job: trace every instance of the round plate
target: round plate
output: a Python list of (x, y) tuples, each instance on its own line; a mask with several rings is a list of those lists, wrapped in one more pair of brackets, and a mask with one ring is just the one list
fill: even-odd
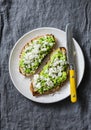
[[(41, 28), (35, 29), (27, 33), (18, 40), (14, 46), (11, 52), (9, 60), (9, 71), (11, 79), (14, 85), (18, 90), (19, 92), (29, 99), (36, 102), (43, 103), (51, 103), (60, 101), (64, 99), (70, 95), (70, 88), (69, 81), (57, 92), (56, 92), (53, 94), (46, 95), (38, 97), (33, 96), (30, 90), (30, 82), (31, 82), (30, 78), (28, 78), (24, 77), (20, 72), (19, 74), (19, 55), (21, 51), (21, 50), (25, 44), (33, 38), (37, 36), (39, 36), (45, 34), (53, 34), (56, 38), (58, 41), (58, 46), (61, 47), (65, 47), (66, 49), (66, 35), (64, 31), (54, 28), (48, 27), (45, 27)], [(73, 39), (74, 43), (74, 45), (76, 53), (76, 64), (77, 80), (77, 87), (78, 87), (82, 79), (84, 72), (85, 65), (84, 61), (84, 57), (81, 49), (77, 42)]]

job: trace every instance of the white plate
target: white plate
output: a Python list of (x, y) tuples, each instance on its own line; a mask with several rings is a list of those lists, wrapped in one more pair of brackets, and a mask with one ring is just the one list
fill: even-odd
[[(19, 72), (18, 67), (19, 69), (18, 63), (19, 65), (19, 55), (21, 51), (21, 50), (25, 43), (29, 41), (31, 39), (37, 36), (45, 34), (52, 34), (57, 38), (58, 42), (58, 46), (63, 47), (67, 48), (66, 47), (66, 36), (64, 31), (54, 28), (48, 27), (45, 27), (41, 28), (35, 29), (27, 33), (18, 40), (14, 46), (11, 52), (9, 60), (9, 70), (10, 76), (14, 85), (18, 90), (19, 92), (29, 99), (36, 102), (43, 103), (51, 103), (63, 100), (64, 99), (70, 95), (70, 89), (69, 82), (66, 83), (59, 91), (54, 94), (51, 94), (43, 96), (38, 97), (32, 96), (32, 93), (30, 91), (30, 79), (25, 77), (21, 74)], [(76, 52), (76, 58), (77, 74), (77, 86), (79, 85), (82, 79), (84, 72), (85, 65), (84, 61), (84, 57), (81, 49), (77, 42), (74, 39), (74, 44)]]

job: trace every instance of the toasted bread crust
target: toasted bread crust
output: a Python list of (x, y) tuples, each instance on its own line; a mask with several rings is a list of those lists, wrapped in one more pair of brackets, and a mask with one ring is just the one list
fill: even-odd
[[(32, 39), (32, 40), (25, 44), (25, 46), (23, 47), (19, 56), (20, 59), (22, 54), (22, 53), (25, 49), (26, 48), (31, 44), (32, 44), (32, 41), (36, 40), (44, 36), (53, 36), (53, 37), (55, 40), (55, 44), (56, 44), (56, 39), (55, 38), (54, 35), (50, 34), (45, 34), (47, 35), (38, 36)], [(24, 75), (24, 76), (29, 77), (35, 74), (36, 72), (37, 74), (38, 69), (36, 70), (34, 74), (28, 74), (24, 72), (23, 68), (19, 66), (19, 72)], [(53, 51), (54, 45), (52, 49), (51, 48), (50, 52)], [(46, 56), (45, 55), (45, 57), (46, 57)], [(44, 59), (45, 59), (45, 58), (44, 57)], [(38, 66), (38, 68), (39, 68), (39, 67)]]
[[(33, 96), (38, 96), (50, 94), (55, 92), (59, 90), (61, 86), (62, 88), (63, 84), (65, 84), (68, 78), (64, 81), (64, 82), (60, 84), (61, 85), (53, 88), (53, 89), (46, 91), (42, 94), (41, 94), (36, 91), (34, 91), (33, 84), (32, 82), (30, 85), (30, 91), (32, 92)], [(66, 53), (66, 49), (64, 47), (60, 47), (60, 50), (64, 53)], [(55, 52), (53, 51), (51, 55)], [(50, 61), (51, 60), (47, 61), (50, 62)], [(58, 49), (59, 49), (59, 48), (58, 47)], [(51, 57), (51, 56), (50, 55), (50, 57)], [(68, 73), (68, 72), (67, 71), (67, 73)]]
[(48, 91), (46, 91), (42, 94), (41, 94), (36, 91), (34, 91), (33, 86), (33, 85), (31, 82), (30, 89), (32, 92), (33, 96), (39, 96), (49, 94), (54, 93), (54, 92), (59, 90), (60, 88), (60, 86), (56, 86), (58, 87), (52, 89)]

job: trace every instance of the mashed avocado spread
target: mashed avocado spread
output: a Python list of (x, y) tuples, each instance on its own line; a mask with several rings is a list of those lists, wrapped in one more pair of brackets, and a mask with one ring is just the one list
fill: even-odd
[(21, 55), (20, 62), (19, 60), (19, 65), (23, 70), (26, 74), (31, 74), (35, 73), (36, 70), (39, 66), (44, 57), (47, 55), (55, 43), (55, 40), (53, 36), (51, 35), (45, 35), (45, 36), (38, 38), (37, 39), (32, 41), (33, 42), (28, 44), (30, 45), (26, 47), (23, 51)]
[(34, 75), (33, 84), (34, 90), (39, 92), (41, 94), (48, 90), (52, 89), (58, 86), (62, 83), (67, 79), (67, 67), (66, 54), (61, 51), (59, 50), (61, 49), (57, 49), (51, 56), (50, 61), (45, 65), (40, 73), (41, 74), (36, 74)]

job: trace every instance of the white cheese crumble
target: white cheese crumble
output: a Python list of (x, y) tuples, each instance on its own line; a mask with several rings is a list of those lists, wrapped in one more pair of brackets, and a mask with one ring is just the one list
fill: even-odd
[(37, 81), (39, 77), (39, 75), (37, 74), (35, 74), (33, 80), (33, 86), (35, 87), (37, 83)]
[(61, 76), (62, 74), (62, 72), (60, 72), (59, 71), (58, 76)]
[(40, 46), (40, 44), (34, 44), (33, 48), (31, 52), (28, 52), (25, 54), (24, 61), (25, 64), (29, 64), (33, 62), (34, 59), (38, 57), (39, 50)]
[[(48, 76), (51, 76), (52, 78), (56, 78), (58, 76), (59, 78), (62, 74), (63, 67), (63, 63), (64, 61), (58, 59), (57, 58), (56, 62), (54, 62), (52, 67), (50, 68), (48, 68), (50, 69), (45, 71), (50, 75)], [(49, 87), (53, 87), (54, 85), (54, 84), (51, 80), (50, 78), (46, 78), (42, 76), (38, 75), (40, 74), (36, 74), (35, 73), (33, 82), (34, 88), (40, 89), (41, 87), (41, 82), (38, 82), (38, 79), (40, 79), (40, 81), (45, 80), (45, 85), (47, 85)], [(61, 61), (61, 64), (59, 65), (57, 64)], [(56, 66), (53, 65), (56, 63)]]
[(50, 43), (50, 46), (53, 46), (53, 43)]
[(32, 49), (32, 46), (28, 46), (30, 47), (26, 47), (25, 50), (26, 51), (28, 51)]
[(49, 43), (45, 41), (44, 40), (43, 44), (46, 45)]
[(42, 88), (41, 87), (41, 84), (39, 83), (37, 83), (35, 87), (38, 89)]
[[(65, 64), (64, 61), (57, 59), (56, 59), (53, 64), (53, 67), (51, 68), (49, 68), (49, 76), (53, 77), (54, 78), (58, 77), (56, 76), (61, 76), (62, 75), (63, 65)], [(59, 63), (60, 63), (60, 64), (59, 65)]]
[(40, 50), (45, 51), (47, 50), (47, 48), (43, 48)]
[(34, 82), (36, 80), (37, 81), (39, 77), (38, 73), (37, 75), (36, 73), (34, 76)]
[(50, 45), (48, 42), (44, 41), (43, 42), (43, 48), (47, 47), (46, 46), (46, 45)]
[(46, 84), (51, 87), (54, 85), (50, 78), (47, 78), (46, 80)]
[[(25, 51), (31, 50), (30, 52), (26, 52), (25, 56), (24, 56), (24, 63), (27, 64), (28, 68), (29, 68), (30, 63), (33, 66), (34, 64), (32, 64), (34, 62), (34, 60), (38, 59), (39, 55), (38, 55), (40, 51), (46, 52), (47, 51), (46, 45), (49, 45), (52, 46), (54, 43), (51, 43), (50, 44), (47, 42), (44, 41), (43, 45), (42, 46), (36, 42), (39, 42), (36, 39), (32, 45), (25, 49)], [(42, 58), (44, 58), (45, 54), (42, 55)], [(41, 62), (41, 59), (38, 60), (39, 61), (39, 63)], [(32, 49), (32, 50), (31, 49)]]

